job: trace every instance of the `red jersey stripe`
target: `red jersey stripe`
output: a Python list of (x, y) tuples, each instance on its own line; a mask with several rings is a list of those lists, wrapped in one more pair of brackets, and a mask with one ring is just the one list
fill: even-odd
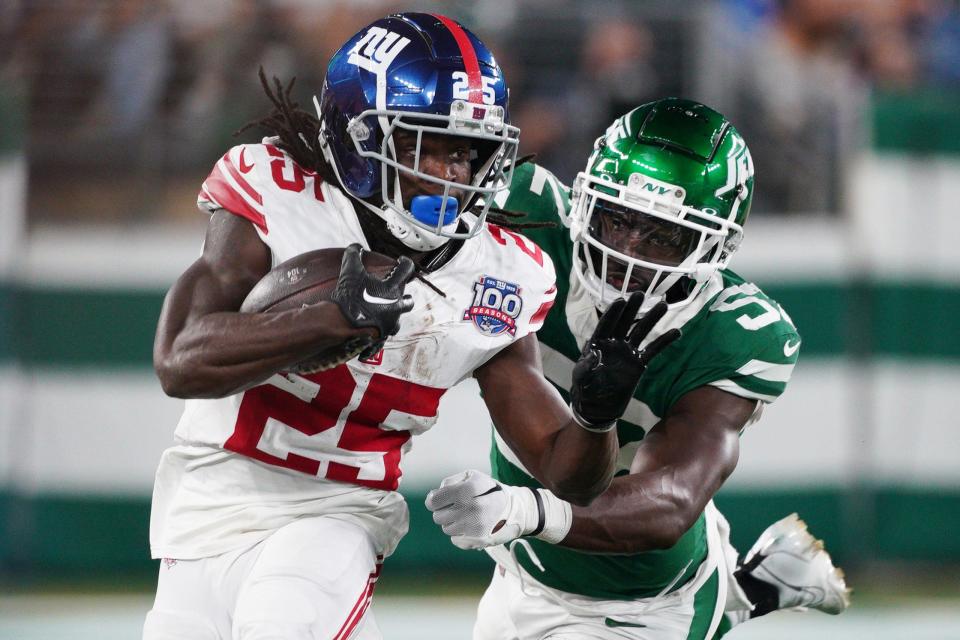
[(229, 152), (223, 156), (223, 160), (226, 167), (231, 176), (240, 186), (257, 204), (262, 205), (263, 203), (261, 195), (258, 193), (240, 173), (234, 165), (229, 156)]
[(217, 165), (203, 184), (201, 193), (207, 194), (211, 200), (230, 212), (247, 219), (258, 227), (266, 234), (268, 230), (265, 216), (259, 212), (242, 197), (226, 179)]
[(537, 325), (542, 323), (546, 318), (549, 312), (554, 304), (554, 300), (550, 300), (543, 303), (537, 311), (533, 315), (530, 320), (530, 325)]
[(432, 14), (451, 32), (461, 52), (467, 76), (469, 91), (469, 102), (483, 105), (482, 77), (476, 52), (467, 34), (456, 22), (445, 16), (438, 14)]

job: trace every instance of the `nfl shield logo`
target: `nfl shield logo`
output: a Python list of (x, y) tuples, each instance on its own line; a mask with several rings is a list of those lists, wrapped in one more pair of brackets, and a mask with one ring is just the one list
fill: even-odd
[(474, 285), (475, 296), (471, 305), (464, 313), (463, 320), (472, 320), (476, 327), (483, 333), (490, 336), (498, 336), (505, 332), (511, 336), (516, 334), (516, 319), (520, 314), (522, 307), (521, 291), (518, 285), (484, 275), (480, 277)]

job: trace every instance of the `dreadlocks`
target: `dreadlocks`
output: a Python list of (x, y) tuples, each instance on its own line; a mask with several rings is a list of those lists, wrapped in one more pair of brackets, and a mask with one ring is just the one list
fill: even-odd
[(274, 108), (267, 116), (250, 122), (233, 134), (238, 135), (253, 127), (261, 128), (270, 135), (279, 138), (278, 146), (287, 153), (302, 168), (316, 172), (321, 179), (333, 185), (338, 184), (334, 173), (324, 157), (319, 147), (320, 121), (315, 115), (300, 108), (299, 104), (290, 97), (296, 78), (291, 78), (285, 88), (277, 77), (272, 77), (272, 89), (261, 66), (258, 74), (261, 85)]
[[(515, 231), (526, 229), (539, 228), (548, 228), (557, 226), (552, 222), (524, 222), (518, 219), (525, 218), (527, 214), (491, 206), (488, 211), (487, 220), (493, 224)], [(534, 160), (536, 154), (530, 154), (521, 157), (515, 161), (514, 168)]]
[[(247, 123), (233, 135), (239, 135), (251, 128), (257, 127), (266, 131), (268, 135), (279, 138), (278, 146), (287, 153), (302, 168), (313, 171), (322, 179), (333, 186), (339, 184), (335, 174), (319, 148), (320, 120), (313, 114), (300, 108), (291, 96), (296, 77), (290, 79), (285, 88), (277, 77), (272, 78), (272, 88), (261, 66), (258, 76), (264, 91), (274, 108), (267, 116)], [(518, 220), (527, 214), (491, 207), (487, 219), (490, 223), (512, 230), (557, 226), (551, 222), (525, 222)], [(535, 155), (526, 155), (517, 160), (514, 166), (519, 166), (534, 159)], [(364, 218), (370, 218), (372, 213), (362, 208), (357, 208), (358, 215)]]

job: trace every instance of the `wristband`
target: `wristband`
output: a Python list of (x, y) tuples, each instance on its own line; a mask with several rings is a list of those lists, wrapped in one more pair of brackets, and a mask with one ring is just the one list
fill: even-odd
[(527, 534), (528, 536), (535, 537), (543, 532), (545, 525), (545, 511), (543, 499), (539, 491), (535, 489), (531, 488), (530, 489), (534, 496), (537, 508), (537, 525), (531, 532)]
[(616, 427), (616, 419), (606, 424), (597, 425), (591, 424), (578, 414), (571, 404), (570, 407), (574, 421), (576, 424), (585, 430), (592, 433), (608, 433)]
[(552, 544), (558, 543), (566, 537), (572, 525), (572, 507), (570, 503), (559, 498), (545, 489), (532, 489), (536, 500), (538, 511), (538, 526), (526, 536), (538, 538)]

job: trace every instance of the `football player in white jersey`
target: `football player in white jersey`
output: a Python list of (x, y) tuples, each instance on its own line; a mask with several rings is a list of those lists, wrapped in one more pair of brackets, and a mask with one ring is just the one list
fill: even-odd
[[(565, 500), (584, 505), (609, 486), (617, 449), (609, 398), (620, 393), (624, 405), (648, 361), (676, 335), (660, 339), (641, 352), (633, 347), (646, 335), (644, 326), (630, 328), (640, 300), (615, 304), (602, 324), (604, 346), (579, 363), (570, 405), (542, 378), (535, 332), (543, 323), (556, 292), (553, 264), (538, 246), (507, 228), (486, 222), (487, 209), (516, 151), (518, 130), (509, 123), (506, 86), (493, 56), (473, 34), (445, 16), (407, 12), (376, 21), (352, 37), (331, 59), (315, 117), (290, 102), (289, 89), (265, 87), (277, 108), (263, 123), (273, 135), (262, 144), (240, 145), (225, 153), (203, 184), (197, 203), (211, 215), (201, 257), (174, 283), (163, 306), (154, 348), (154, 367), (167, 394), (188, 399), (171, 448), (164, 453), (156, 475), (151, 520), (151, 555), (162, 560), (155, 604), (144, 624), (145, 640), (380, 638), (369, 604), (381, 565), (407, 529), (407, 506), (396, 491), (411, 437), (432, 427), (443, 392), (471, 375), (477, 379), (498, 430), (539, 481)], [(275, 313), (238, 313), (247, 292), (275, 265), (309, 250), (347, 247), (333, 301)], [(366, 273), (359, 256), (366, 248), (400, 259), (393, 273), (381, 280)], [(310, 374), (313, 356), (339, 344), (343, 349), (340, 365)], [(604, 364), (629, 362), (633, 374), (612, 382), (604, 374)]]

